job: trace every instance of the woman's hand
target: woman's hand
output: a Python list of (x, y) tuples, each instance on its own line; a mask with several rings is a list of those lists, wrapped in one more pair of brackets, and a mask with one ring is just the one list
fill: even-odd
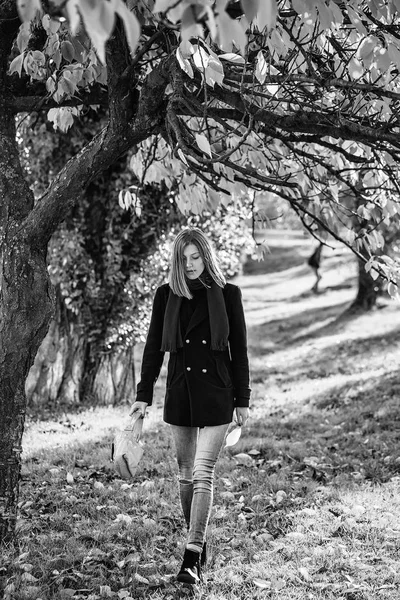
[(148, 405), (148, 403), (139, 401), (135, 401), (132, 405), (129, 414), (129, 416), (133, 416), (136, 412), (140, 414), (142, 418), (144, 418), (146, 413), (146, 409)]
[(249, 417), (249, 408), (247, 407), (236, 407), (236, 420), (239, 426), (245, 426), (247, 421)]

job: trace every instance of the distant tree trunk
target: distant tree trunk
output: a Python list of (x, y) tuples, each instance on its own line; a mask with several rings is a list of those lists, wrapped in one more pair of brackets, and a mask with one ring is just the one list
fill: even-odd
[(71, 321), (69, 312), (66, 308), (60, 294), (57, 289), (56, 311), (55, 316), (51, 323), (47, 334), (38, 351), (26, 382), (26, 392), (29, 403), (47, 405), (57, 402), (70, 404), (79, 403), (81, 381), (84, 370), (86, 342), (83, 333), (83, 327), (77, 320)]
[[(365, 258), (365, 262), (359, 257), (357, 257), (358, 269), (358, 286), (356, 298), (355, 298), (350, 307), (351, 312), (360, 310), (367, 311), (373, 310), (376, 305), (377, 299), (382, 286), (382, 282), (381, 278), (374, 280), (371, 276), (365, 269), (365, 263), (370, 257), (363, 245), (358, 252)], [(353, 225), (354, 230), (360, 232), (363, 228), (368, 226), (368, 222), (358, 219), (359, 220), (354, 220)], [(360, 196), (354, 199), (355, 211), (365, 204), (365, 199)]]
[(365, 262), (358, 258), (358, 288), (356, 297), (351, 306), (351, 310), (358, 310), (370, 311), (375, 307), (382, 285), (380, 278), (374, 280), (371, 276), (365, 269)]
[(74, 405), (88, 399), (91, 404), (118, 404), (133, 398), (135, 384), (133, 348), (105, 353), (103, 349), (95, 350), (102, 344), (90, 344), (88, 340), (90, 334), (85, 323), (79, 321), (79, 317), (68, 311), (58, 290), (55, 317), (51, 322), (49, 330), (38, 351), (33, 365), (29, 373), (26, 384), (26, 392), (29, 403), (44, 406), (53, 404)]

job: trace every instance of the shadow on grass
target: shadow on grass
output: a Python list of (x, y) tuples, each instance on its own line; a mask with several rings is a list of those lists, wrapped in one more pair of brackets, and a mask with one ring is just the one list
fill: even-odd
[[(264, 457), (273, 460), (280, 459), (279, 468), (287, 468), (297, 474), (299, 470), (320, 478), (323, 482), (349, 477), (356, 481), (370, 480), (376, 483), (387, 482), (391, 477), (400, 475), (400, 413), (398, 409), (398, 398), (400, 394), (400, 379), (396, 371), (377, 377), (355, 381), (352, 386), (338, 386), (331, 388), (327, 394), (315, 394), (297, 415), (293, 415), (284, 408), (272, 411), (264, 420), (260, 419), (252, 425), (251, 436), (266, 441), (258, 445)], [(314, 468), (306, 464), (309, 456), (313, 457)]]
[[(248, 327), (251, 332), (250, 337), (252, 341), (250, 347), (255, 356), (272, 353), (275, 349), (273, 346), (285, 347), (300, 344), (307, 339), (319, 337), (327, 334), (331, 335), (339, 333), (348, 321), (348, 318), (343, 319), (342, 316), (348, 304), (347, 301), (339, 304), (333, 304), (316, 308), (307, 309), (297, 312), (292, 315), (276, 319), (272, 319), (254, 327)], [(268, 340), (273, 343), (267, 350), (258, 344), (261, 340)], [(302, 334), (303, 330), (308, 330), (310, 326), (314, 326), (311, 332)]]

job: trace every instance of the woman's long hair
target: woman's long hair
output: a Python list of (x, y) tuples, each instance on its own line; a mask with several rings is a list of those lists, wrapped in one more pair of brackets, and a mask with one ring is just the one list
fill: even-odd
[(227, 282), (219, 266), (217, 257), (210, 242), (203, 232), (197, 228), (188, 228), (181, 231), (176, 237), (174, 241), (172, 251), (171, 266), (169, 278), (169, 284), (171, 289), (176, 295), (185, 297), (190, 299), (193, 297), (189, 289), (185, 275), (184, 260), (184, 250), (189, 244), (193, 244), (197, 247), (205, 266), (207, 272), (218, 286), (224, 287)]

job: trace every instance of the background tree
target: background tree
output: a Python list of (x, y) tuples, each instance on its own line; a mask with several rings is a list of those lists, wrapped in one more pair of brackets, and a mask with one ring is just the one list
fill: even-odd
[[(52, 235), (77, 203), (84, 189), (130, 149), (150, 140), (143, 149), (153, 162), (154, 169), (145, 169), (138, 181), (144, 186), (150, 173), (154, 180), (170, 182), (165, 164), (179, 182), (178, 204), (185, 213), (217, 206), (222, 194), (237, 202), (250, 188), (275, 192), (308, 220), (308, 228), (323, 227), (358, 253), (362, 243), (373, 253), (381, 239), (375, 235), (375, 224), (398, 210), (399, 42), (397, 35), (398, 15), (396, 2), (351, 0), (339, 6), (336, 2), (255, 0), (205, 2), (168, 0), (108, 1), (73, 0), (43, 3), (48, 14), (37, 15), (39, 0), (17, 2), (24, 23), (20, 29), (15, 1), (0, 0), (0, 244), (1, 250), (0, 363), (0, 540), (12, 535), (15, 522), (21, 443), (25, 410), (24, 381), (53, 314), (54, 295), (47, 272), (47, 246)], [(36, 204), (23, 172), (18, 153), (14, 116), (21, 112), (44, 111), (56, 127), (66, 130), (88, 105), (108, 105), (108, 123), (63, 166)], [(340, 194), (348, 191), (367, 200), (363, 216), (369, 227), (342, 235), (336, 223), (353, 211), (340, 203)], [(367, 267), (378, 269), (392, 279), (389, 291), (396, 295), (397, 267), (390, 257), (370, 258)], [(373, 174), (362, 178), (362, 187), (354, 189), (360, 170)]]
[[(133, 398), (135, 377), (134, 366), (134, 345), (146, 335), (154, 287), (165, 282), (167, 276), (170, 239), (176, 232), (174, 227), (187, 221), (175, 208), (173, 191), (168, 192), (162, 184), (148, 184), (139, 191), (136, 178), (127, 167), (128, 154), (110, 167), (82, 193), (81, 199), (52, 238), (49, 247), (49, 270), (52, 283), (56, 290), (56, 312), (31, 368), (26, 387), (28, 400), (50, 410), (57, 403), (68, 404), (85, 402), (110, 404)], [(81, 120), (80, 127), (73, 126), (68, 135), (56, 133), (38, 118), (23, 117), (18, 128), (22, 161), (28, 173), (28, 179), (36, 197), (40, 197), (67, 158), (74, 155), (99, 127), (104, 117), (90, 110)], [(215, 215), (198, 215), (189, 219), (189, 223), (201, 226), (213, 238), (222, 260), (224, 270), (231, 278), (241, 267), (240, 254), (251, 250), (246, 220), (250, 207), (241, 204), (220, 207)]]

